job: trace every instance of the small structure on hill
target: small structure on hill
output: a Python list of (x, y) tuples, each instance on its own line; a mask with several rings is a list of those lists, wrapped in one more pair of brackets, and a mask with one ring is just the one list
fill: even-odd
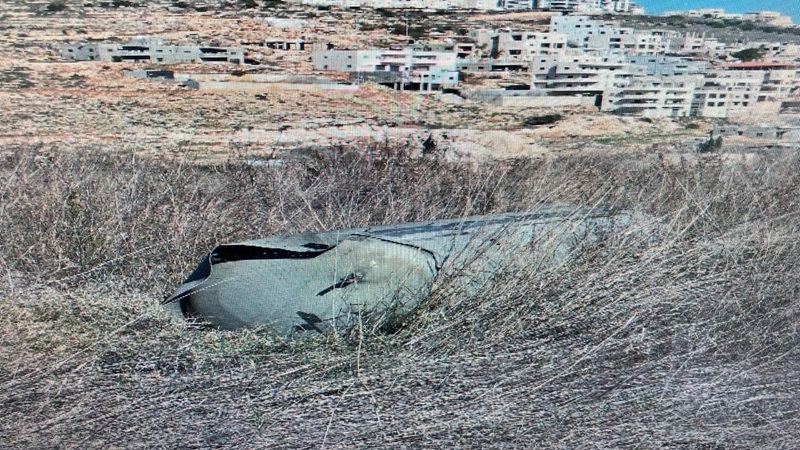
[(124, 43), (95, 43), (63, 44), (58, 47), (59, 52), (64, 59), (79, 61), (132, 62), (145, 62), (159, 64), (201, 63), (223, 63), (242, 64), (246, 63), (244, 49), (237, 47), (196, 46), (166, 45), (160, 39), (148, 37), (139, 37)]

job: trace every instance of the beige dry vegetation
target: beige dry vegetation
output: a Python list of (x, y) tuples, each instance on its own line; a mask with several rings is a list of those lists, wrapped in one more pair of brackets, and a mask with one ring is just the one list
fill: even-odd
[[(767, 153), (745, 160), (687, 157), (673, 164), (654, 154), (571, 156), (479, 163), (411, 156), (419, 149), (377, 146), (297, 152), (279, 164), (255, 166), (235, 157), (225, 164), (203, 167), (130, 154), (18, 147), (1, 161), (0, 266), (3, 314), (0, 324), (0, 438), (8, 448), (207, 447), (348, 448), (356, 446), (493, 447), (787, 448), (800, 438), (798, 379), (800, 355), (797, 215), (800, 160), (794, 152)], [(479, 292), (465, 293), (441, 278), (424, 306), (392, 333), (357, 330), (341, 336), (277, 338), (265, 330), (226, 332), (186, 324), (163, 313), (158, 304), (214, 243), (271, 234), (529, 209), (551, 202), (610, 205), (641, 212), (641, 226), (585, 247), (560, 266), (536, 269), (537, 255), (520, 254), (528, 269), (497, 272)]]

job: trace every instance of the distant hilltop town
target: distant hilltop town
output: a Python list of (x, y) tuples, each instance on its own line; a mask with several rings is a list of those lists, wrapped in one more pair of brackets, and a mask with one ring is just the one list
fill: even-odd
[(782, 15), (781, 13), (773, 11), (759, 11), (742, 14), (726, 13), (724, 9), (693, 9), (695, 10), (672, 11), (666, 11), (660, 14), (663, 16), (680, 16), (692, 18), (741, 20), (776, 26), (789, 26), (793, 25), (791, 17)]
[(388, 8), (443, 9), (471, 9), (493, 11), (543, 10), (591, 14), (598, 13), (627, 13), (640, 14), (644, 13), (644, 9), (630, 0), (289, 0), (290, 3), (319, 6)]
[[(405, 35), (405, 43), (378, 48), (339, 48), (323, 40), (268, 40), (246, 43), (281, 51), (308, 52), (313, 74), (291, 74), (319, 76), (323, 72), (355, 85), (371, 81), (395, 89), (429, 93), (447, 91), (475, 100), (510, 106), (592, 106), (611, 113), (647, 117), (695, 117), (728, 118), (796, 111), (800, 106), (800, 44), (786, 41), (723, 41), (705, 33), (667, 29), (638, 29), (596, 16), (574, 13), (552, 12), (549, 25), (540, 26), (539, 30), (489, 29), (464, 29), (450, 36), (439, 36), (438, 41), (415, 41)], [(246, 48), (166, 45), (156, 38), (138, 38), (126, 43), (61, 44), (59, 51), (64, 59), (161, 64), (199, 63), (259, 64), (246, 57)], [(513, 74), (516, 80), (525, 80), (505, 89), (486, 89), (464, 81), (468, 76), (493, 73)], [(587, 4), (593, 7), (633, 9), (630, 1), (594, 0), (590, 1), (550, 0), (547, 5), (574, 8)], [(741, 16), (752, 20), (785, 22), (777, 13), (761, 12)], [(726, 18), (722, 10), (685, 11), (686, 16)]]
[(618, 22), (596, 19), (583, 15), (554, 15), (548, 32), (501, 30), (470, 30), (467, 41), (446, 45), (416, 45), (386, 49), (346, 50), (315, 50), (312, 55), (315, 70), (350, 72), (352, 80), (370, 80), (396, 88), (426, 91), (455, 88), (459, 83), (459, 74), (482, 72), (527, 72), (530, 82), (526, 89), (485, 92), (486, 96), (502, 104), (522, 106), (597, 106), (603, 111), (648, 117), (684, 117), (693, 116), (723, 118), (756, 114), (776, 114), (800, 100), (800, 71), (796, 61), (800, 56), (800, 45), (776, 42), (724, 43), (713, 37), (695, 33), (664, 30), (639, 30), (620, 26)]

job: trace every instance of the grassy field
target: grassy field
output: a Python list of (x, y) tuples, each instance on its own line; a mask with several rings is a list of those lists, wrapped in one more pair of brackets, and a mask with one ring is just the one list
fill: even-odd
[[(27, 147), (6, 148), (0, 161), (0, 406), (0, 438), (3, 448), (610, 448), (788, 448), (800, 441), (800, 278), (797, 210), (800, 199), (800, 156), (790, 151), (737, 157), (717, 154), (665, 158), (658, 153), (606, 156), (595, 154), (479, 163), (410, 155), (419, 149), (376, 146), (311, 150), (259, 165), (233, 155), (227, 163), (207, 167), (129, 154)], [(539, 269), (532, 254), (527, 269), (499, 270), (478, 292), (464, 293), (445, 278), (438, 280), (429, 299), (393, 334), (357, 330), (347, 335), (279, 338), (264, 330), (223, 332), (166, 315), (158, 305), (214, 244), (275, 234), (509, 211), (530, 211), (550, 202), (630, 208), (642, 225), (587, 246), (562, 264)]]

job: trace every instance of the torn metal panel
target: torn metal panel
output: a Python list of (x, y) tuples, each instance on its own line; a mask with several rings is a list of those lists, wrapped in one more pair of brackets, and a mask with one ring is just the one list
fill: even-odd
[(330, 232), (308, 233), (221, 245), (215, 248), (165, 304), (187, 317), (202, 318), (223, 329), (265, 326), (281, 334), (296, 332), (325, 332), (348, 329), (367, 313), (373, 326), (409, 314), (426, 296), (445, 263), (457, 273), (460, 268), (469, 267), (463, 283), (480, 283), (521, 252), (532, 251), (542, 255), (541, 261), (561, 261), (583, 242), (594, 239), (628, 224), (631, 218), (629, 213), (599, 208), (549, 207), (533, 213), (496, 215), (362, 228)]

